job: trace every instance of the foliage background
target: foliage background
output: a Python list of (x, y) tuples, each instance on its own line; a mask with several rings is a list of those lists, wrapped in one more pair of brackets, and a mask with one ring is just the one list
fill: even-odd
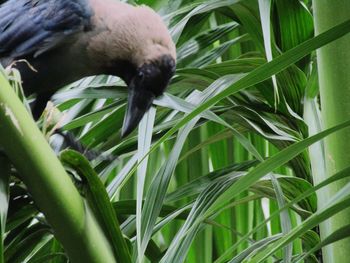
[[(324, 40), (314, 39), (299, 49), (293, 49), (314, 36), (311, 1), (269, 0), (171, 1), (144, 0), (134, 4), (146, 4), (158, 10), (168, 24), (177, 46), (177, 71), (165, 95), (155, 101), (156, 108), (152, 108), (140, 125), (139, 130), (125, 139), (120, 138), (127, 93), (123, 83), (117, 77), (107, 76), (89, 77), (62, 89), (52, 98), (59, 111), (65, 111), (63, 118), (55, 109), (48, 109), (39, 125), (48, 138), (51, 134), (52, 120), (57, 120), (64, 129), (73, 133), (85, 146), (100, 150), (105, 156), (112, 155), (119, 157), (112, 161), (99, 158), (90, 164), (103, 183), (131, 251), (133, 261), (158, 262), (292, 262), (321, 262), (321, 246), (347, 236), (348, 225), (321, 242), (319, 235), (319, 223), (349, 206), (347, 186), (318, 211), (316, 192), (321, 181), (326, 187), (331, 181), (346, 177), (347, 169), (326, 181), (321, 176), (325, 167), (322, 139), (327, 133), (321, 133), (310, 139), (305, 139), (322, 130), (318, 92), (317, 69), (313, 50), (332, 40), (330, 35)], [(6, 200), (6, 182), (0, 182), (1, 199), (1, 228), (4, 241), (3, 254), (6, 262), (68, 262), (67, 258), (61, 245), (55, 238), (44, 216), (40, 213), (23, 183), (13, 175), (10, 180), (10, 199)], [(88, 179), (89, 164), (85, 163), (86, 170), (79, 172), (70, 161), (69, 152), (61, 158), (83, 196), (95, 200), (103, 200), (101, 192), (94, 192), (92, 188), (100, 183)], [(49, 141), (58, 152), (62, 147), (62, 138), (54, 134)], [(198, 105), (204, 105), (202, 113), (198, 111), (192, 120), (188, 116)], [(109, 221), (102, 223), (105, 233), (115, 226)], [(95, 207), (96, 214), (105, 214), (103, 205)], [(9, 74), (10, 80), (17, 77), (15, 71)], [(274, 59), (285, 53), (279, 61)]]

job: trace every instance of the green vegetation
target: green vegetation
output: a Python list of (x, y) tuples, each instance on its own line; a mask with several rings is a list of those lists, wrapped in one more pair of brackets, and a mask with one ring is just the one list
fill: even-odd
[[(0, 156), (0, 263), (5, 262), (67, 262), (69, 257), (72, 262), (201, 262), (205, 263), (242, 262), (344, 262), (350, 255), (349, 185), (350, 158), (348, 134), (350, 123), (349, 95), (350, 69), (349, 60), (350, 5), (346, 0), (318, 1), (263, 0), (169, 1), (143, 0), (136, 3), (145, 3), (158, 10), (168, 24), (177, 46), (177, 71), (166, 94), (154, 102), (156, 106), (148, 112), (136, 131), (124, 139), (120, 138), (127, 93), (123, 82), (112, 76), (89, 77), (62, 89), (52, 98), (56, 108), (48, 108), (36, 126), (26, 111), (27, 99), (23, 97), (15, 70), (5, 69), (0, 76), (0, 144), (8, 156)], [(63, 125), (63, 129), (73, 133), (85, 146), (101, 151), (101, 157), (89, 163), (82, 155), (66, 149), (56, 157), (45, 139), (50, 137), (56, 125)], [(55, 135), (49, 139), (53, 148), (59, 148), (63, 138)], [(115, 161), (103, 157), (115, 155)], [(12, 91), (9, 82), (18, 96)]]

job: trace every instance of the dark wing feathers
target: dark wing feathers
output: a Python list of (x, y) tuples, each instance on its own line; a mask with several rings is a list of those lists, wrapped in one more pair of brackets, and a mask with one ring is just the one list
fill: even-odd
[(90, 26), (91, 11), (86, 0), (9, 0), (0, 6), (0, 57), (18, 58), (32, 55), (37, 56), (61, 43), (69, 35), (84, 30)]

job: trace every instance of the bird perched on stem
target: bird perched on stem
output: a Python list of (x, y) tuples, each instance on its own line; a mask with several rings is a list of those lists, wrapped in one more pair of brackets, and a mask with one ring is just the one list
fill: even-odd
[(24, 90), (27, 96), (36, 92), (37, 96), (33, 109), (33, 114), (35, 118), (39, 117), (53, 93), (63, 86), (87, 76), (105, 74), (118, 76), (128, 85), (128, 105), (122, 129), (122, 136), (128, 135), (137, 125), (144, 114), (150, 107), (154, 98), (163, 93), (175, 71), (176, 55), (175, 46), (167, 29), (159, 15), (146, 6), (132, 6), (128, 4), (112, 0), (9, 0), (0, 6), (0, 62), (5, 67), (11, 65), (17, 60), (16, 67), (21, 73)]

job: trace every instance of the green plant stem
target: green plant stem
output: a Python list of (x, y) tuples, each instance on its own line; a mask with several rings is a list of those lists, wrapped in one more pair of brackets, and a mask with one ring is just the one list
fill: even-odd
[[(322, 115), (324, 123), (324, 128), (331, 127), (350, 119), (350, 52), (349, 48), (350, 42), (350, 36), (349, 34), (318, 50), (317, 54), (318, 62), (320, 91), (321, 95)], [(334, 26), (349, 19), (350, 9), (350, 2), (347, 0), (313, 0), (314, 8), (316, 34), (320, 34)], [(325, 141), (327, 177), (350, 165), (350, 129), (345, 129), (335, 135), (329, 136)], [(348, 238), (327, 246), (323, 251), (324, 262), (348, 262), (350, 257), (350, 239)], [(350, 209), (346, 209), (321, 225), (321, 238), (329, 235), (341, 227), (345, 225), (349, 224), (350, 213)], [(327, 199), (338, 191), (345, 184), (344, 180), (328, 186), (326, 194)], [(320, 181), (316, 174), (315, 182)], [(319, 202), (319, 206), (322, 206), (322, 202)]]
[(93, 262), (100, 263), (115, 262), (112, 251), (106, 239), (88, 207), (84, 205), (84, 201), (79, 194), (73, 183), (33, 120), (28, 113), (10, 86), (3, 74), (0, 71), (0, 144), (11, 161), (15, 166), (35, 201), (37, 205), (45, 215), (54, 230), (55, 235), (62, 244), (71, 261), (88, 263)]

